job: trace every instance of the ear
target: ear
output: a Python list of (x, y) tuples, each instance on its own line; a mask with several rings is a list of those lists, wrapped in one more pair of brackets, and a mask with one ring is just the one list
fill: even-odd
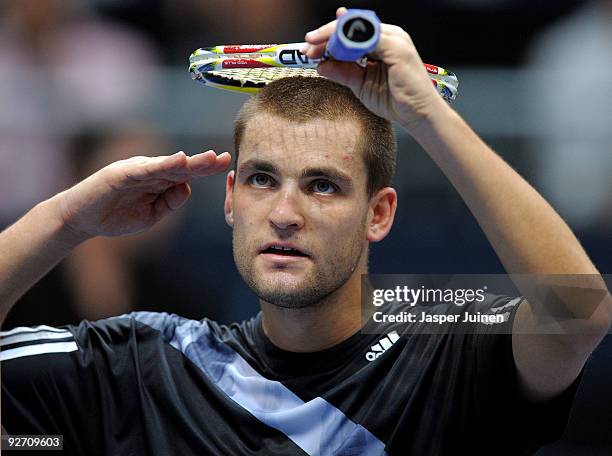
[(370, 200), (367, 220), (366, 233), (366, 239), (370, 242), (378, 242), (385, 238), (392, 226), (397, 205), (397, 194), (394, 188), (386, 187), (379, 190)]
[(233, 170), (227, 174), (226, 185), (226, 192), (224, 205), (224, 209), (225, 219), (227, 223), (230, 227), (233, 227), (233, 195), (235, 176), (235, 171)]

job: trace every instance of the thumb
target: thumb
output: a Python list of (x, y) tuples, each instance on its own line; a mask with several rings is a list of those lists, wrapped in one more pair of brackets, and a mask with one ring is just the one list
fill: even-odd
[(318, 64), (317, 72), (322, 76), (349, 87), (355, 95), (359, 95), (365, 76), (365, 70), (355, 63), (353, 62), (344, 62), (327, 60)]
[(191, 191), (189, 184), (185, 183), (181, 183), (183, 184), (178, 184), (172, 187), (165, 192), (163, 196), (170, 210), (175, 210), (181, 207), (188, 199), (190, 197)]
[(154, 204), (155, 215), (155, 219), (159, 220), (170, 212), (180, 208), (189, 198), (192, 191), (188, 183), (181, 183), (183, 184), (178, 184), (170, 188), (158, 197)]

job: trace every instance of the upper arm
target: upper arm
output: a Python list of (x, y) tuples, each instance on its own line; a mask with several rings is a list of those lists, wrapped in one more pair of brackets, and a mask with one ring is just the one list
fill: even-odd
[(605, 334), (606, 328), (598, 327), (589, 322), (573, 321), (564, 322), (565, 327), (557, 326), (555, 331), (551, 331), (548, 325), (548, 333), (536, 322), (535, 317), (529, 302), (523, 300), (517, 309), (512, 328), (512, 350), (515, 364), (517, 369), (519, 385), (526, 398), (533, 401), (544, 401), (554, 398), (568, 388), (578, 377), (590, 355), (600, 342)]
[(34, 432), (50, 434), (58, 433), (58, 408), (61, 403), (59, 393), (66, 385), (73, 391), (78, 383), (78, 377), (73, 359), (79, 349), (74, 336), (68, 329), (45, 326), (21, 327), (0, 333), (2, 380), (2, 411), (3, 421), (8, 432), (13, 433), (31, 434)]

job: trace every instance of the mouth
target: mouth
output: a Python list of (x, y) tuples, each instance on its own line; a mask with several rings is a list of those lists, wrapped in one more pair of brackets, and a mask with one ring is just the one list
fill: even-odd
[(266, 245), (259, 253), (271, 258), (306, 258), (310, 256), (303, 251), (292, 245), (286, 244), (276, 243), (272, 243)]

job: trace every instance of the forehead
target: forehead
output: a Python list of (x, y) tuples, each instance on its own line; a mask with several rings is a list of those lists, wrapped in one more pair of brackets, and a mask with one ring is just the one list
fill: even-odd
[(360, 127), (357, 120), (351, 118), (333, 120), (315, 119), (304, 122), (295, 122), (267, 113), (262, 113), (253, 117), (247, 124), (241, 141), (238, 165), (247, 160), (254, 158), (271, 161), (281, 167), (300, 168), (321, 164), (334, 165), (349, 173), (365, 173), (365, 166), (360, 149), (361, 137)]

